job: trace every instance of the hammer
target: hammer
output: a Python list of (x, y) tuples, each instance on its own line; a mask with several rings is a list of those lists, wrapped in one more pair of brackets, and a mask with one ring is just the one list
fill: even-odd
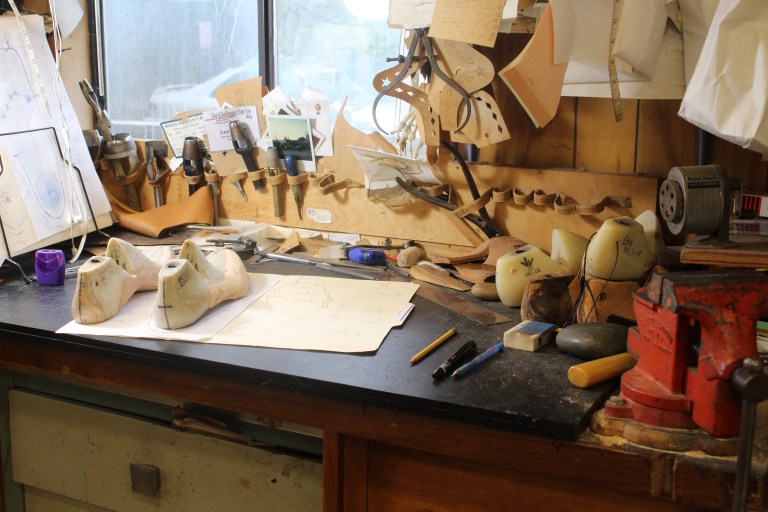
[(633, 367), (636, 362), (635, 357), (627, 352), (627, 341), (628, 325), (635, 324), (634, 320), (628, 319), (614, 315), (609, 315), (609, 322), (603, 323), (595, 323), (573, 324), (562, 329), (557, 335), (556, 344), (561, 351), (589, 361), (569, 367), (567, 375), (570, 382), (577, 387), (586, 388), (619, 376)]

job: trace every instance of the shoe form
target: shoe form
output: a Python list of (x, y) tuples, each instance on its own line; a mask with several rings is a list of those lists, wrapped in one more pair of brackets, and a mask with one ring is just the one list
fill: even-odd
[(243, 263), (238, 254), (229, 249), (219, 249), (206, 257), (194, 243), (188, 240), (182, 245), (178, 259), (173, 259), (165, 263), (158, 274), (158, 291), (153, 308), (153, 318), (156, 325), (165, 329), (178, 329), (190, 325), (200, 318), (205, 312), (226, 300), (241, 298), (248, 293), (248, 276)]
[(136, 291), (153, 290), (157, 288), (157, 276), (162, 264), (174, 255), (169, 246), (158, 257), (159, 262), (152, 260), (141, 251), (126, 241), (116, 238), (111, 238), (108, 243), (105, 255), (90, 258), (78, 271), (77, 286), (71, 308), (73, 319), (80, 324), (92, 324), (102, 322), (114, 316)]
[(119, 310), (133, 295), (139, 287), (139, 279), (122, 268), (111, 258), (103, 256), (97, 256), (91, 258), (78, 269), (76, 289), (71, 306), (71, 312), (75, 322), (83, 324), (93, 324), (102, 322), (114, 316)]

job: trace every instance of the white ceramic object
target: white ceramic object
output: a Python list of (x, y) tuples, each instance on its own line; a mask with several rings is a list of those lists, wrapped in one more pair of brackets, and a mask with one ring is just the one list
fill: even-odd
[(605, 221), (590, 241), (586, 253), (586, 272), (592, 276), (611, 281), (637, 280), (642, 278), (654, 263), (654, 256), (649, 248), (644, 229), (640, 223), (629, 217), (618, 217)]
[(502, 303), (510, 307), (520, 307), (527, 282), (534, 277), (544, 274), (563, 272), (565, 270), (563, 266), (556, 262), (539, 248), (531, 245), (525, 245), (500, 257), (496, 263), (496, 286), (499, 297)]
[(646, 210), (636, 217), (635, 221), (642, 225), (645, 235), (648, 247), (652, 254), (655, 263), (661, 260), (666, 250), (666, 246), (663, 239), (663, 235), (661, 223), (657, 215), (652, 210)]
[(553, 229), (552, 234), (551, 252), (550, 257), (555, 261), (561, 264), (570, 275), (578, 275), (588, 243), (587, 239), (575, 233), (566, 230), (558, 229)]

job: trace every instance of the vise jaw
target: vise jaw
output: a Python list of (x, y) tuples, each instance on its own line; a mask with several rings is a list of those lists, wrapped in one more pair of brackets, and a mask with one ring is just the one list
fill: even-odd
[(638, 422), (666, 428), (689, 429), (701, 428), (715, 438), (738, 436), (741, 396), (728, 385), (732, 374), (745, 358), (756, 356), (756, 324), (758, 319), (768, 311), (768, 277), (761, 273), (750, 271), (704, 271), (653, 274), (645, 286), (634, 293), (634, 311), (638, 326), (630, 329), (627, 350), (637, 358), (636, 366), (622, 376), (620, 393), (623, 403), (618, 406), (606, 406), (605, 413), (608, 417), (633, 419)]

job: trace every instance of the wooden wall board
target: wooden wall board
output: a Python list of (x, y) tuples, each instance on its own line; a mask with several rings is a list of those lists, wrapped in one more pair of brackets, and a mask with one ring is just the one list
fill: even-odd
[[(576, 98), (561, 98), (556, 117), (542, 129), (537, 129), (508, 86), (496, 75), (491, 85), (492, 92), (511, 134), (510, 140), (481, 149), (480, 154), (481, 161), (528, 167), (574, 167), (576, 106)], [(496, 45), (493, 49), (483, 48), (484, 53), (494, 64), (495, 69), (502, 69), (507, 65), (524, 49), (530, 38), (530, 34), (499, 34)]]
[[(516, 470), (499, 468), (379, 443), (371, 442), (368, 454), (368, 486), (367, 507), (356, 509), (371, 512), (387, 512), (395, 510), (428, 510), (434, 512), (481, 510), (487, 512), (546, 510), (568, 510), (574, 512), (584, 512), (596, 510), (621, 510), (627, 512), (650, 510), (662, 512), (682, 511), (689, 509), (666, 499), (652, 498), (659, 493), (644, 475), (639, 474), (636, 482), (637, 492), (630, 494), (603, 487), (598, 491), (592, 486), (582, 483), (578, 477), (558, 480), (538, 475), (523, 467)], [(576, 472), (582, 466), (577, 463)]]
[[(330, 212), (331, 224), (318, 223), (306, 218), (299, 220), (288, 187), (283, 187), (284, 216), (276, 219), (272, 214), (272, 196), (269, 190), (257, 192), (244, 186), (249, 199), (247, 204), (231, 186), (222, 187), (222, 217), (236, 219), (256, 220), (281, 225), (328, 231), (335, 231), (462, 246), (476, 246), (482, 238), (473, 236), (464, 221), (459, 222), (445, 210), (416, 199), (409, 199), (407, 206), (391, 208), (369, 200), (364, 189), (351, 189), (335, 194), (323, 195), (312, 181), (305, 189), (305, 206)], [(525, 191), (540, 189), (550, 192), (563, 192), (572, 200), (581, 204), (595, 203), (607, 195), (631, 195), (633, 208), (624, 209), (610, 208), (595, 216), (564, 215), (556, 213), (552, 207), (518, 207), (510, 203), (500, 204), (489, 203), (487, 208), (502, 232), (522, 239), (549, 251), (551, 244), (551, 229), (555, 227), (572, 231), (587, 237), (596, 231), (605, 219), (623, 215), (636, 216), (648, 209), (655, 211), (658, 179), (644, 176), (547, 169), (529, 169), (483, 165), (471, 165), (473, 174), (481, 193), (493, 187), (504, 188), (515, 186)], [(458, 165), (454, 161), (435, 165), (435, 174), (445, 183), (450, 184), (457, 195), (453, 200), (460, 204), (467, 204), (472, 200)]]
[(734, 144), (713, 136), (712, 163), (722, 166), (730, 178), (743, 180), (746, 188), (751, 190), (762, 191), (768, 191), (768, 162), (762, 160), (762, 155), (753, 151), (744, 149)]
[[(494, 187), (503, 190), (514, 186), (525, 192), (541, 189), (548, 193), (561, 192), (567, 195), (570, 201), (581, 204), (596, 203), (606, 196), (618, 195), (631, 196), (633, 206), (627, 209), (609, 208), (595, 216), (564, 215), (555, 212), (553, 206), (516, 206), (510, 201), (503, 203), (490, 202), (487, 207), (497, 226), (506, 234), (519, 238), (548, 252), (551, 248), (551, 229), (556, 228), (569, 230), (586, 237), (591, 236), (606, 219), (625, 215), (635, 217), (646, 210), (656, 211), (658, 179), (654, 177), (615, 173), (601, 173), (568, 169), (533, 169), (484, 165), (472, 165), (474, 178), (481, 193)], [(436, 166), (436, 173), (442, 180), (451, 182), (462, 199), (462, 204), (469, 203), (470, 196), (466, 183), (455, 178), (462, 175), (456, 162), (446, 162)]]
[(597, 171), (608, 172), (630, 173), (634, 172), (636, 144), (637, 100), (621, 100), (623, 112), (623, 121), (616, 122), (611, 100), (607, 98), (579, 98), (577, 106), (575, 167)]
[(272, 193), (269, 187), (257, 192), (251, 188), (244, 187), (249, 200), (246, 204), (233, 187), (223, 186), (222, 199), (221, 217), (231, 219), (240, 219), (265, 222), (277, 225), (336, 232), (359, 234), (365, 236), (378, 236), (445, 244), (474, 245), (477, 240), (468, 238), (458, 229), (451, 229), (451, 222), (446, 219), (445, 213), (438, 208), (418, 200), (410, 200), (406, 207), (389, 207), (368, 199), (366, 189), (357, 188), (326, 195), (321, 193), (314, 180), (310, 180), (310, 185), (304, 187), (304, 207), (325, 211), (330, 223), (312, 221), (306, 214), (300, 220), (288, 185), (282, 187), (283, 216), (278, 218), (273, 215)]
[(639, 102), (640, 113), (638, 123), (638, 143), (636, 171), (665, 178), (673, 166), (693, 165), (695, 161), (695, 127), (676, 115), (681, 102), (677, 100), (643, 100)]
[(556, 117), (547, 125), (531, 134), (522, 166), (538, 168), (565, 167), (571, 168), (575, 166), (575, 160), (576, 108), (577, 98), (563, 97), (560, 102)]

